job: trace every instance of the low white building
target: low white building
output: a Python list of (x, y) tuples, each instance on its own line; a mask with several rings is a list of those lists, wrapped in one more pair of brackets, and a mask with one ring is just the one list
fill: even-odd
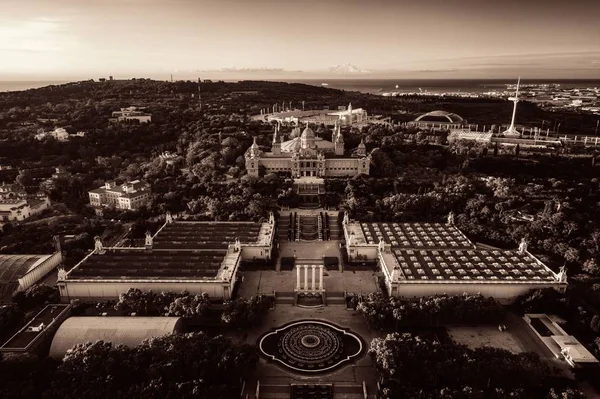
[(135, 120), (139, 121), (141, 123), (150, 123), (152, 118), (151, 114), (146, 112), (141, 108), (130, 106), (132, 107), (123, 108), (119, 111), (115, 111), (111, 114), (113, 119), (119, 122)]
[(148, 183), (139, 180), (135, 180), (118, 186), (114, 181), (108, 181), (101, 187), (88, 192), (90, 204), (95, 207), (113, 206), (119, 209), (135, 210), (148, 202), (150, 198), (150, 187)]
[(37, 199), (15, 198), (0, 199), (0, 224), (8, 222), (17, 222), (22, 221), (32, 216), (41, 212), (46, 209), (50, 208), (50, 202), (48, 198)]
[(570, 335), (554, 320), (545, 314), (526, 314), (523, 318), (538, 337), (554, 355), (557, 359), (564, 359), (570, 366), (574, 367), (598, 363), (598, 361), (591, 352), (582, 345), (575, 337)]
[(70, 137), (67, 131), (63, 128), (57, 128), (53, 131), (49, 132), (42, 132), (35, 135), (36, 140), (42, 140), (47, 137), (52, 137), (58, 141), (64, 142), (68, 141)]

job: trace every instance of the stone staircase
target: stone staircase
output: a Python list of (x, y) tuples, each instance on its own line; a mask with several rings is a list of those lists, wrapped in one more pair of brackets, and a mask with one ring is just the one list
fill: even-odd
[(319, 236), (318, 233), (318, 217), (311, 215), (304, 215), (298, 217), (299, 222), (298, 226), (299, 232), (299, 239), (304, 241), (305, 240), (309, 241), (310, 240), (317, 240)]
[(291, 231), (291, 226), (292, 214), (280, 217), (278, 223), (278, 241), (283, 242), (290, 241), (290, 237), (293, 237), (293, 231)]
[(339, 240), (344, 236), (340, 229), (340, 224), (339, 217), (337, 212), (327, 213), (327, 227), (329, 230), (329, 240)]

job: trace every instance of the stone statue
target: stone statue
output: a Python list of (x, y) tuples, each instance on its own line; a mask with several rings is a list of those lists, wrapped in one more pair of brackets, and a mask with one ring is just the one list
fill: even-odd
[(450, 225), (454, 225), (454, 214), (451, 210), (447, 218), (447, 224)]
[(58, 270), (58, 281), (65, 281), (67, 278), (67, 272), (63, 267), (59, 267)]
[(153, 240), (152, 236), (148, 230), (145, 235), (145, 246), (147, 249), (151, 249), (153, 244)]
[(527, 250), (527, 240), (524, 238), (523, 237), (519, 245), (519, 250), (518, 250), (521, 254), (526, 252)]
[(99, 236), (97, 236), (94, 238), (95, 242), (95, 251), (98, 253), (102, 253), (103, 249), (103, 244)]
[(567, 267), (563, 266), (559, 268), (558, 279), (560, 283), (567, 283), (567, 273), (566, 268)]

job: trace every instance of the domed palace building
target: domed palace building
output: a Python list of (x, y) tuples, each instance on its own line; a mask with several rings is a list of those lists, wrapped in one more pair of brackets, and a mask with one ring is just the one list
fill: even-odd
[(275, 129), (271, 152), (262, 152), (255, 141), (245, 154), (245, 162), (247, 171), (250, 176), (259, 176), (259, 168), (264, 167), (264, 173), (290, 172), (293, 178), (313, 177), (317, 178), (353, 176), (360, 174), (369, 174), (371, 157), (367, 154), (365, 145), (362, 141), (354, 151), (345, 151), (344, 140), (339, 123), (336, 122), (332, 136), (332, 141), (328, 141), (316, 135), (314, 131), (307, 124), (300, 135), (300, 127), (295, 128), (288, 140), (284, 140), (283, 135), (279, 131), (279, 124)]

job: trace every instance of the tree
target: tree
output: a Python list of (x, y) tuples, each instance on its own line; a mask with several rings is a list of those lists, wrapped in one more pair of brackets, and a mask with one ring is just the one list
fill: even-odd
[(24, 291), (18, 291), (14, 293), (12, 299), (22, 311), (26, 311), (47, 304), (60, 302), (60, 296), (58, 288), (55, 286), (49, 286), (45, 284), (35, 284)]
[(256, 326), (265, 316), (270, 308), (271, 302), (271, 298), (261, 295), (248, 298), (239, 298), (227, 303), (221, 317), (221, 321), (226, 324), (238, 328), (244, 328)]
[(258, 359), (255, 348), (244, 344), (239, 345), (222, 336), (210, 337), (203, 333), (190, 333), (188, 334), (173, 334), (144, 341), (141, 345), (131, 348), (123, 346), (114, 347), (109, 343), (102, 341), (77, 345), (66, 355), (53, 378), (52, 386), (47, 395), (51, 398), (71, 397), (75, 394), (80, 397), (99, 398), (109, 397), (117, 399), (137, 397), (152, 398), (227, 398), (239, 395), (242, 380), (248, 377), (256, 366)]
[(600, 333), (600, 316), (598, 315), (594, 315), (591, 320), (590, 325), (591, 330), (595, 332), (596, 333)]
[(211, 307), (211, 303), (208, 294), (205, 293), (193, 296), (189, 294), (177, 297), (170, 303), (166, 312), (166, 316), (176, 316), (188, 318), (201, 317), (206, 316)]

